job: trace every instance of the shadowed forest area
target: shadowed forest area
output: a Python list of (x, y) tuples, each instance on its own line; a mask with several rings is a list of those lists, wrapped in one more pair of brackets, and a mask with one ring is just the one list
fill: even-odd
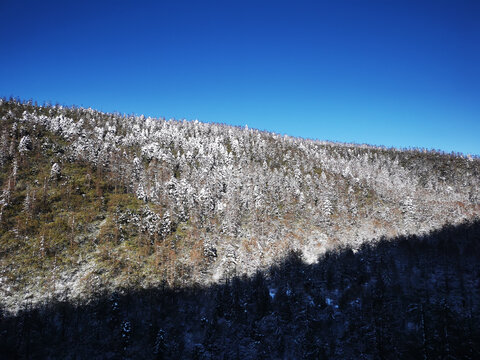
[(303, 262), (300, 253), (292, 253), (282, 263), (252, 277), (232, 277), (223, 283), (206, 287), (172, 288), (167, 286), (132, 292), (127, 290), (101, 294), (88, 303), (52, 302), (41, 308), (25, 308), (15, 315), (2, 314), (0, 329), (0, 356), (5, 359), (41, 359), (52, 358), (75, 359), (355, 359), (478, 359), (480, 355), (480, 221), (474, 221), (455, 226), (448, 225), (425, 236), (400, 237), (363, 245), (355, 252), (348, 248), (326, 253), (317, 263), (308, 265)]

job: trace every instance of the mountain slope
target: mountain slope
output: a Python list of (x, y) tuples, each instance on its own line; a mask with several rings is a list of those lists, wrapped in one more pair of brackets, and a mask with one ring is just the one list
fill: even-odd
[(306, 261), (313, 262), (327, 250), (347, 246), (358, 249), (362, 243), (405, 234), (425, 234), (448, 223), (457, 224), (480, 215), (480, 159), (423, 150), (403, 150), (308, 140), (231, 126), (100, 113), (91, 109), (39, 106), (14, 100), (2, 100), (0, 106), (0, 185), (3, 193), (0, 198), (1, 298), (7, 311), (17, 311), (23, 304), (47, 301), (53, 297), (64, 299), (87, 299), (103, 291), (149, 288), (164, 284), (174, 287), (215, 282), (264, 269), (285, 257), (293, 250), (299, 250)]
[(480, 221), (447, 227), (424, 236), (401, 237), (374, 243), (365, 243), (355, 253), (350, 249), (327, 252), (316, 264), (306, 265), (296, 252), (277, 265), (271, 267), (265, 275), (258, 273), (251, 278), (235, 277), (229, 282), (204, 287), (132, 289), (100, 295), (87, 304), (56, 300), (40, 307), (27, 305), (17, 314), (0, 317), (0, 358), (71, 359), (332, 359), (477, 359), (480, 355), (480, 326), (477, 320), (480, 316)]

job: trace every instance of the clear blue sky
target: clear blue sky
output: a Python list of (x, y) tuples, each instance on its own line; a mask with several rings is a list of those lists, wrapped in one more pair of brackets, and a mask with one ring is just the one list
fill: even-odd
[(0, 96), (10, 96), (69, 105), (74, 104), (103, 110), (234, 124), (310, 138), (401, 147), (422, 147), (467, 153), (480, 154), (480, 0), (424, 1), (278, 1), (187, 1), (175, 0), (150, 2), (132, 1), (38, 1), (0, 0)]

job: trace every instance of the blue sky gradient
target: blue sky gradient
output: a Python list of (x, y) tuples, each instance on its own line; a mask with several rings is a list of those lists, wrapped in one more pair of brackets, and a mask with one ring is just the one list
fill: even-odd
[(12, 96), (46, 102), (92, 107), (100, 110), (233, 124), (309, 138), (400, 147), (420, 147), (480, 155), (480, 1), (388, 1), (172, 1), (38, 1), (0, 0), (0, 96)]

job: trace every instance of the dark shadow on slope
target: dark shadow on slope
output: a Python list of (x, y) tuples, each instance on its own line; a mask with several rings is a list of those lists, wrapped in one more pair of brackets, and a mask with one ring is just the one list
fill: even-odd
[(279, 265), (271, 268), (268, 274), (258, 274), (252, 278), (234, 278), (224, 284), (203, 288), (174, 289), (162, 288), (105, 295), (86, 305), (55, 303), (40, 309), (26, 309), (14, 317), (3, 315), (0, 327), (0, 357), (7, 359), (125, 359), (399, 359), (474, 359), (480, 357), (480, 221), (454, 226), (447, 226), (426, 236), (401, 237), (363, 246), (358, 252), (346, 249), (326, 254), (315, 264), (307, 266), (295, 252)]

